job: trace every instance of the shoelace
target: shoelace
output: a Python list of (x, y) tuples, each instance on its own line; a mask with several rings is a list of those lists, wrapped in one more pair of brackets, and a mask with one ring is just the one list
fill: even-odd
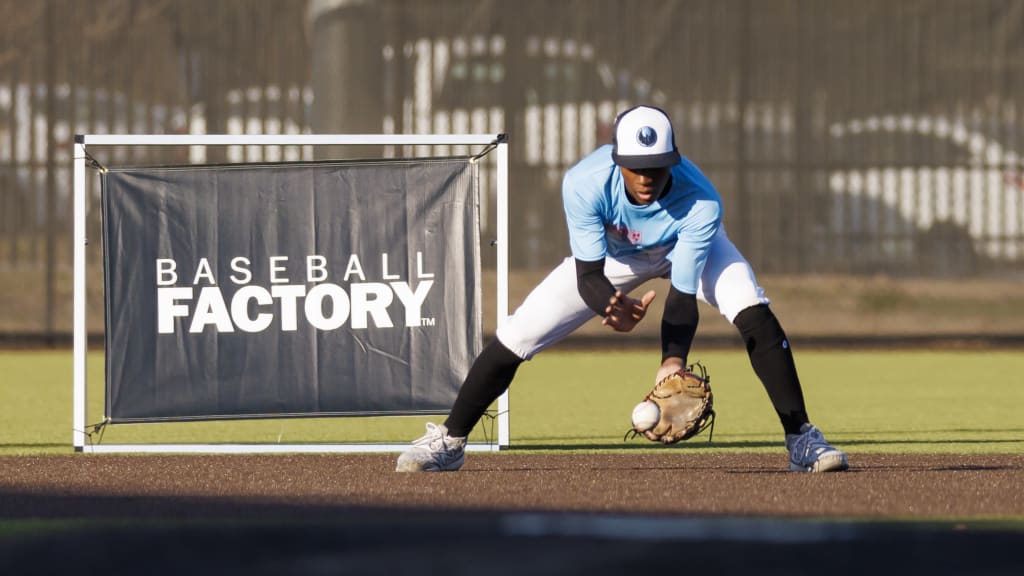
[(792, 453), (801, 455), (805, 457), (813, 453), (817, 454), (824, 450), (827, 450), (831, 448), (824, 439), (823, 435), (816, 429), (801, 435), (793, 442)]
[(427, 433), (422, 437), (413, 442), (414, 445), (427, 448), (432, 452), (442, 452), (446, 454), (450, 453), (452, 449), (445, 440), (445, 436), (440, 426), (429, 424)]
[(414, 445), (419, 446), (426, 446), (433, 448), (435, 442), (440, 441), (443, 445), (443, 434), (438, 426), (430, 424), (428, 424), (427, 433), (423, 436), (413, 442)]

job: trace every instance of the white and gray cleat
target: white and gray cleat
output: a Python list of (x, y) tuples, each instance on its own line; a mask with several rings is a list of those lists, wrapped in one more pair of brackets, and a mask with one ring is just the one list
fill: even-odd
[(786, 434), (786, 446), (790, 456), (790, 470), (802, 472), (819, 472), (842, 471), (848, 469), (848, 462), (845, 454), (828, 443), (819, 429), (809, 423), (805, 423), (801, 428), (801, 434)]
[(445, 471), (454, 471), (460, 469), (464, 462), (465, 437), (452, 437), (448, 435), (448, 431), (445, 426), (432, 423), (426, 423), (426, 434), (413, 442), (411, 447), (401, 454), (397, 461), (396, 472)]

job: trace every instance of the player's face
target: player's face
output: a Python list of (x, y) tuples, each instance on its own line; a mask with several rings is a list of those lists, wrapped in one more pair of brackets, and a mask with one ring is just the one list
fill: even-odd
[(659, 168), (631, 170), (620, 166), (627, 192), (634, 203), (641, 205), (650, 205), (661, 196), (670, 176), (670, 168)]

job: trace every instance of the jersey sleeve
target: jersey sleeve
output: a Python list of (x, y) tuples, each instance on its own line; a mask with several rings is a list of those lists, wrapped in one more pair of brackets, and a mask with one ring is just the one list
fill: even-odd
[(598, 261), (606, 256), (607, 246), (603, 219), (600, 214), (600, 195), (595, 193), (585, 183), (567, 176), (563, 181), (562, 196), (572, 254), (576, 259), (586, 262)]
[(670, 257), (672, 264), (670, 277), (672, 286), (682, 293), (696, 295), (700, 278), (706, 264), (712, 241), (721, 226), (721, 203), (715, 199), (704, 199), (696, 202), (691, 213), (684, 224), (680, 229), (675, 247)]

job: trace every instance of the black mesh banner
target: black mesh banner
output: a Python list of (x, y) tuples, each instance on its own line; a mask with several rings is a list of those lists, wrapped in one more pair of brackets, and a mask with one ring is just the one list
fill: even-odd
[(477, 168), (468, 158), (439, 159), (112, 169), (103, 178), (106, 323), (106, 413), (115, 422), (299, 416), (439, 413), (448, 409), (482, 341)]

